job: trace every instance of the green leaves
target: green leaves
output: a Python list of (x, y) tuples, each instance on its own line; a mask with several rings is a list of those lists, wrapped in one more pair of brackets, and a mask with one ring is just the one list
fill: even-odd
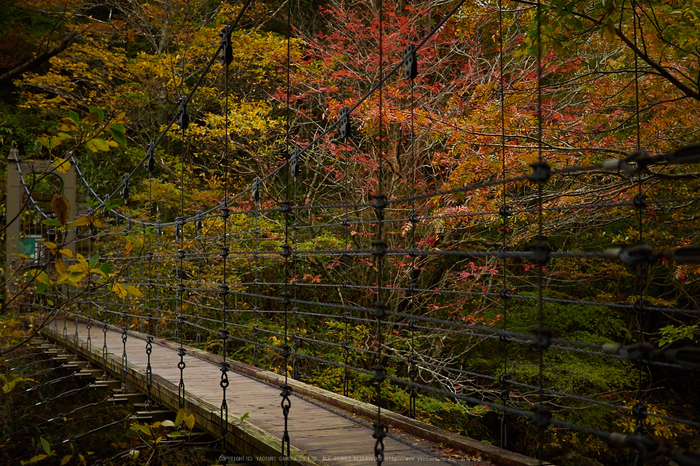
[[(68, 116), (58, 121), (58, 134), (53, 136), (45, 135), (37, 137), (37, 142), (51, 152), (67, 141), (73, 141), (74, 145), (71, 150), (84, 146), (92, 153), (107, 152), (114, 148), (126, 145), (125, 129), (123, 125), (124, 113), (117, 114), (112, 120), (113, 124), (105, 123), (105, 113), (99, 108), (90, 106), (90, 113), (80, 121), (79, 114), (72, 110), (68, 112)], [(70, 168), (70, 163), (64, 157), (56, 156), (54, 162), (57, 172), (65, 174)]]
[(68, 115), (69, 113), (69, 117), (77, 126), (79, 122), (80, 121), (79, 118), (78, 114), (74, 111), (73, 110), (69, 110)]
[(17, 378), (10, 380), (4, 375), (0, 373), (0, 378), (4, 383), (2, 389), (3, 393), (6, 394), (10, 393), (15, 387), (18, 383), (25, 382), (36, 382), (35, 380), (27, 378)]
[(48, 441), (42, 437), (40, 437), (40, 441), (42, 448), (46, 454), (47, 455), (49, 455), (51, 451), (51, 449), (50, 445)]
[(126, 145), (126, 141), (125, 132), (124, 126), (120, 125), (112, 125), (109, 130), (114, 140), (121, 145), (124, 146)]
[(58, 220), (54, 219), (44, 219), (43, 221), (42, 219), (42, 224), (47, 225), (45, 226), (62, 227), (61, 223)]

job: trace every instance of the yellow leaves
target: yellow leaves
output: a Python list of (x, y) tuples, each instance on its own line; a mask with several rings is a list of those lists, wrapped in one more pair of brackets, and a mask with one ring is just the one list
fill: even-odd
[(125, 237), (126, 244), (125, 245), (124, 252), (125, 256), (129, 256), (134, 249), (135, 245), (142, 249), (144, 242), (144, 238), (140, 235), (130, 235)]
[(70, 282), (78, 282), (83, 278), (89, 273), (90, 269), (88, 262), (79, 252), (76, 256), (77, 263), (69, 266), (67, 270), (70, 274)]
[(42, 245), (46, 248), (50, 250), (53, 253), (51, 254), (56, 254), (58, 247), (55, 243), (47, 241), (43, 241)]
[(119, 298), (124, 299), (128, 294), (127, 290), (117, 282), (113, 282), (111, 291), (115, 293)]
[(60, 258), (56, 260), (55, 267), (58, 274), (57, 283), (61, 283), (68, 279), (70, 275), (69, 274), (68, 270), (65, 265), (65, 264), (61, 258)]
[(110, 145), (104, 139), (98, 138), (94, 138), (86, 142), (87, 148), (93, 152), (103, 151), (107, 153), (110, 149)]
[(97, 228), (101, 228), (105, 226), (105, 222), (101, 220), (91, 215), (92, 216), (86, 216), (80, 217), (72, 221), (68, 226), (71, 227), (76, 227), (85, 226), (91, 224)]
[(32, 269), (28, 271), (28, 272), (31, 277), (40, 283), (43, 284), (49, 285), (51, 283), (49, 279), (47, 274), (43, 270), (33, 269)]
[(134, 248), (134, 243), (128, 242), (125, 244), (124, 251), (124, 255), (128, 257), (130, 255)]
[(69, 226), (72, 227), (78, 227), (87, 225), (91, 223), (91, 217), (84, 216), (78, 218), (71, 222)]
[(131, 285), (123, 285), (123, 288), (131, 295), (142, 298), (144, 297), (143, 293), (135, 286)]
[(71, 167), (71, 166), (70, 162), (60, 157), (55, 157), (54, 162), (54, 166), (57, 172), (58, 172), (62, 174), (67, 174)]
[(195, 421), (195, 416), (192, 414), (187, 415), (182, 408), (178, 411), (174, 425), (178, 426), (184, 422), (185, 426), (190, 430), (194, 429)]
[(78, 131), (79, 127), (76, 121), (69, 117), (65, 117), (59, 121), (59, 130), (63, 132), (71, 132)]
[(115, 281), (112, 285), (112, 289), (111, 291), (115, 293), (119, 298), (123, 299), (130, 295), (137, 297), (143, 298), (144, 296), (142, 292), (136, 287), (132, 285), (125, 285), (127, 284), (122, 285)]

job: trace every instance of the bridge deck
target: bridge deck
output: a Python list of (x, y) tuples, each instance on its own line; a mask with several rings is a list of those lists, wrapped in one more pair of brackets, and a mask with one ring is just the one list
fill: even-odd
[[(334, 412), (319, 406), (328, 406), (323, 402), (342, 397), (290, 380), (294, 392), (320, 393), (312, 403), (293, 395), (288, 427), (292, 448), (291, 456), (296, 464), (325, 464), (366, 465), (377, 464), (373, 459), (374, 441), (371, 429), (348, 419), (362, 420), (358, 416), (332, 408)], [(279, 375), (243, 364), (231, 362), (232, 370), (229, 374), (230, 385), (227, 391), (229, 434), (228, 440), (241, 455), (262, 464), (279, 464), (278, 460), (284, 427), (279, 384), (283, 380)], [(183, 358), (186, 365), (183, 375), (186, 393), (186, 408), (195, 414), (198, 425), (216, 435), (220, 432), (220, 408), (222, 397), (220, 363), (216, 364), (217, 357), (193, 348), (185, 347), (188, 354)], [(177, 388), (180, 380), (179, 359), (176, 344), (166, 340), (154, 339), (151, 361), (153, 376), (152, 397), (164, 407), (176, 410), (178, 405)], [(101, 325), (92, 325), (90, 349), (87, 344), (88, 329), (84, 323), (66, 322), (67, 333), (63, 336), (64, 320), (60, 320), (46, 327), (44, 333), (75, 351), (74, 345), (76, 330), (78, 334), (78, 354), (102, 366), (103, 329)], [(527, 465), (536, 464), (533, 459), (460, 437), (468, 442), (470, 456), (463, 452), (452, 460), (462, 464), (498, 464)], [(146, 392), (146, 364), (145, 337), (136, 336), (130, 331), (126, 344), (128, 385), (142, 392)], [(436, 460), (426, 453), (387, 437), (385, 443), (386, 464), (411, 464)], [(105, 368), (121, 380), (122, 333), (109, 329), (105, 334), (108, 353)], [(391, 428), (391, 433), (425, 449), (441, 454), (440, 445), (401, 433)], [(424, 424), (427, 432), (439, 431)], [(345, 398), (355, 407), (362, 404)], [(249, 416), (245, 421), (240, 419), (246, 412)]]

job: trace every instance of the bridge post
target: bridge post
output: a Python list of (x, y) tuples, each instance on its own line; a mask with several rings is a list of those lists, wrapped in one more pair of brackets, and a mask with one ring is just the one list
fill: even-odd
[[(12, 275), (18, 270), (19, 258), (15, 255), (20, 252), (20, 242), (22, 233), (21, 222), (21, 216), (23, 195), (22, 174), (54, 174), (60, 177), (62, 181), (62, 193), (67, 199), (70, 205), (69, 222), (73, 221), (76, 217), (77, 209), (77, 180), (75, 168), (72, 164), (66, 175), (58, 173), (50, 160), (32, 161), (34, 160), (20, 161), (17, 149), (13, 148), (9, 151), (7, 163), (6, 209), (5, 249), (6, 253), (5, 278), (5, 300), (10, 299), (18, 290)], [(74, 229), (68, 229), (65, 236), (66, 248), (76, 253), (75, 243), (76, 237)]]
[(18, 260), (15, 254), (19, 253), (20, 217), (19, 217), (21, 206), (21, 184), (19, 172), (17, 168), (18, 156), (17, 149), (12, 148), (8, 154), (7, 165), (6, 204), (5, 255), (5, 303), (15, 294), (17, 288), (13, 280), (13, 271), (17, 264)]

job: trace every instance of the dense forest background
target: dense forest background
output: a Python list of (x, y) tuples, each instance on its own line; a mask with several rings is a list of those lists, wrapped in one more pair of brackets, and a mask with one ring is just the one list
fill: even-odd
[[(414, 200), (393, 204), (387, 215), (397, 219), (383, 231), (388, 248), (440, 251), (501, 250), (525, 251), (544, 239), (552, 251), (589, 252), (644, 243), (659, 251), (698, 244), (700, 174), (694, 164), (640, 164), (641, 149), (654, 156), (700, 143), (700, 3), (693, 1), (551, 1), (542, 8), (539, 31), (533, 1), (467, 1), (420, 50), (416, 80), (404, 80), (402, 71), (383, 85), (381, 124), (375, 96), (352, 112), (353, 137), (347, 142), (327, 134), (307, 152), (294, 183), (294, 204), (326, 207), (297, 210), (294, 246), (299, 250), (370, 249), (377, 224), (372, 209), (331, 207), (351, 203), (368, 203), (379, 188), (388, 198)], [(227, 194), (241, 192), (282, 165), (294, 150), (304, 148), (375, 85), (381, 72), (403, 59), (406, 44), (419, 42), (453, 6), (455, 2), (385, 0), (381, 60), (378, 45), (378, 3), (334, 0), (297, 0), (290, 3), (252, 2), (232, 36), (232, 61), (226, 74), (217, 59), (189, 103), (190, 126), (185, 136), (172, 130), (156, 148), (152, 171), (140, 170), (130, 179), (130, 200), (108, 205), (124, 215), (164, 224), (215, 207)], [(0, 144), (5, 155), (15, 148), (23, 159), (50, 159), (60, 167), (71, 155), (97, 194), (114, 192), (175, 114), (180, 96), (187, 95), (219, 44), (221, 29), (240, 13), (242, 4), (209, 0), (0, 0)], [(383, 298), (390, 309), (444, 320), (528, 332), (543, 313), (553, 337), (596, 344), (648, 342), (661, 349), (698, 344), (699, 265), (662, 260), (640, 266), (581, 256), (547, 262), (541, 288), (550, 301), (540, 310), (535, 304), (540, 269), (527, 260), (426, 254), (417, 258), (389, 257), (379, 275), (392, 290)], [(490, 374), (537, 386), (539, 365), (535, 349), (511, 350), (504, 363), (504, 342), (471, 335), (423, 332), (417, 341), (407, 326), (395, 326), (386, 334), (386, 349), (396, 359), (386, 365), (393, 375), (407, 377), (408, 370), (395, 361), (416, 357), (424, 364), (419, 381), (455, 393), (499, 400), (503, 385), (467, 374)], [(548, 388), (632, 408), (642, 392), (649, 413), (698, 420), (697, 376), (675, 370), (562, 352), (548, 353), (544, 381)], [(312, 302), (361, 303), (378, 278), (373, 256), (340, 260), (330, 255), (299, 259), (292, 275), (278, 256), (232, 258), (227, 281), (253, 295), (293, 282), (297, 298)], [(106, 238), (101, 246), (122, 245), (101, 278), (123, 284), (106, 288), (103, 302), (147, 302), (139, 312), (174, 318), (181, 304), (165, 294), (158, 307), (151, 303), (151, 291), (128, 278), (139, 273), (166, 284), (184, 276), (193, 284), (220, 283), (222, 263), (191, 261), (174, 277), (175, 259), (131, 264), (129, 256), (173, 250), (179, 240), (150, 231), (138, 236)], [(342, 369), (302, 358), (328, 350), (313, 339), (352, 342), (352, 347), (371, 352), (378, 346), (372, 325), (299, 316), (294, 319), (294, 377), (371, 402), (374, 392), (368, 377), (346, 380)], [(288, 177), (266, 182), (259, 200), (245, 195), (232, 208), (259, 210), (261, 215), (237, 216), (227, 224), (232, 249), (278, 251), (287, 241), (284, 216), (273, 209), (290, 196)], [(280, 372), (288, 369), (274, 349), (283, 346), (279, 303), (242, 297), (232, 308), (254, 310), (234, 317), (241, 334), (263, 345), (231, 344), (230, 356)], [(500, 443), (501, 416), (487, 409), (421, 393), (417, 400), (415, 418), (495, 444)], [(549, 429), (544, 454), (561, 464), (629, 464), (631, 454), (574, 431)], [(558, 417), (599, 429), (633, 432), (636, 420), (627, 414), (554, 396), (549, 400)], [(10, 402), (3, 409), (5, 448), (27, 461), (43, 447), (37, 440), (52, 435), (45, 427), (26, 428), (31, 419), (16, 417)], [(210, 253), (220, 246), (224, 223), (216, 218), (184, 227), (187, 252)], [(658, 417), (646, 421), (645, 434), (653, 438), (698, 450), (697, 430)], [(478, 189), (462, 187), (519, 177), (541, 158), (561, 173), (540, 188), (522, 179)], [(512, 419), (507, 447), (528, 454), (537, 453), (536, 429), (524, 420)], [(217, 320), (221, 298), (192, 290), (186, 314)], [(406, 413), (410, 395), (407, 388), (387, 387), (387, 408)], [(191, 330), (187, 340), (215, 353), (222, 350), (217, 335)], [(44, 179), (31, 185), (49, 212), (56, 186)], [(510, 402), (523, 407), (536, 401), (536, 391), (515, 391)], [(647, 308), (696, 310), (691, 312), (637, 311), (632, 306), (643, 299)], [(86, 191), (78, 208), (85, 215), (96, 200)], [(57, 280), (31, 287), (60, 294)], [(623, 159), (619, 170), (601, 169), (600, 162)], [(85, 290), (85, 274), (72, 278), (74, 289)], [(7, 344), (21, 340), (15, 330), (6, 330)], [(327, 357), (342, 363), (343, 351), (337, 347)], [(107, 213), (104, 221), (118, 229), (125, 227)], [(131, 317), (125, 324), (138, 331), (143, 322)], [(119, 450), (129, 441), (104, 438)], [(25, 225), (41, 223), (28, 209)], [(356, 286), (351, 292), (341, 291), (340, 282)], [(596, 166), (593, 170), (564, 172), (582, 166)], [(5, 305), (3, 318), (16, 322)], [(428, 369), (446, 364), (459, 370)], [(416, 200), (416, 194), (442, 192)], [(19, 442), (17, 432), (32, 432)]]

